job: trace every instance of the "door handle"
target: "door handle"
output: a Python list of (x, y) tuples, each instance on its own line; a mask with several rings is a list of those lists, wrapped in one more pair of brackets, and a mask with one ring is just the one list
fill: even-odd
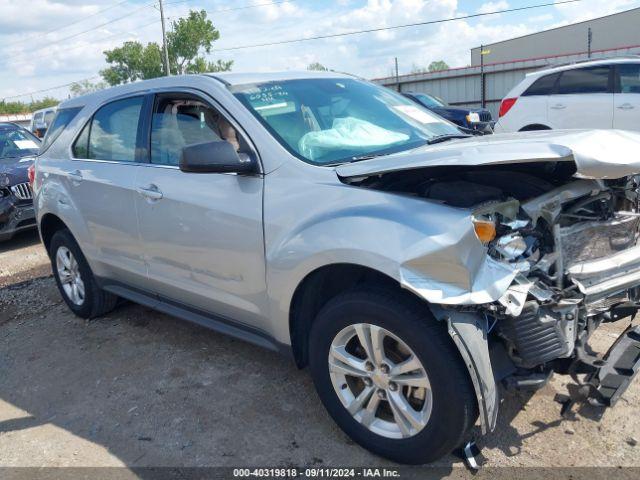
[(557, 104), (550, 107), (550, 108), (558, 110), (566, 108), (566, 105), (562, 104)]
[(629, 103), (627, 103), (617, 106), (618, 109), (625, 110), (629, 110), (634, 108), (634, 106), (633, 105)]
[(145, 187), (137, 187), (136, 190), (139, 194), (149, 199), (154, 200), (159, 200), (163, 198), (163, 194), (156, 185), (151, 184)]
[(71, 172), (67, 172), (67, 176), (70, 178), (73, 183), (80, 183), (83, 179), (82, 173), (78, 170), (75, 170)]

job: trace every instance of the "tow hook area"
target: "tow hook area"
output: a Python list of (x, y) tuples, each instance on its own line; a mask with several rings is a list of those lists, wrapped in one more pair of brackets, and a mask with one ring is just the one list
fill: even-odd
[[(563, 417), (569, 416), (574, 405), (585, 402), (593, 406), (605, 408), (614, 406), (620, 397), (628, 388), (640, 369), (640, 326), (630, 327), (621, 334), (602, 359), (583, 350), (571, 369), (572, 377), (578, 386), (570, 390), (570, 395), (556, 399), (563, 405), (561, 412)], [(584, 382), (580, 382), (576, 376), (581, 373), (587, 374)]]

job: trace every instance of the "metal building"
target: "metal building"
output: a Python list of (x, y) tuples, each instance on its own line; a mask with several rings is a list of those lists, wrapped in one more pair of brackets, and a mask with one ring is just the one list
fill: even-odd
[[(374, 82), (402, 91), (423, 92), (438, 96), (452, 105), (472, 107), (484, 106), (490, 110), (496, 120), (500, 102), (510, 89), (522, 80), (527, 73), (550, 67), (584, 60), (633, 54), (640, 55), (640, 7), (612, 15), (483, 46), (482, 50), (486, 52), (481, 61), (480, 46), (471, 50), (472, 63), (470, 67), (454, 68), (439, 72), (412, 74), (376, 79)], [(588, 40), (589, 28), (592, 38), (590, 48)]]
[[(602, 50), (615, 49), (640, 43), (640, 7), (630, 10), (590, 20), (564, 26), (482, 46), (483, 51), (489, 52), (482, 56), (485, 63), (494, 63), (512, 61), (518, 59), (546, 57), (551, 53), (555, 55), (567, 55), (577, 52), (586, 52), (590, 50)], [(481, 63), (480, 47), (471, 49), (471, 65), (477, 65)]]

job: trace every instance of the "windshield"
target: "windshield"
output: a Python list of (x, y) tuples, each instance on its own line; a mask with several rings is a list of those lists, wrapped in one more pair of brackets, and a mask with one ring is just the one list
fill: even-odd
[(38, 154), (39, 146), (40, 141), (34, 136), (25, 130), (17, 128), (4, 128), (0, 127), (0, 160), (10, 158), (22, 157), (24, 156)]
[(447, 105), (436, 98), (426, 94), (414, 94), (417, 99), (424, 105), (431, 108), (444, 107)]
[(388, 89), (354, 79), (327, 79), (292, 80), (239, 86), (233, 88), (233, 93), (265, 126), (284, 147), (303, 160), (319, 165), (336, 164), (414, 148), (426, 144), (430, 139), (444, 135), (459, 135), (460, 131), (451, 124), (399, 94)]

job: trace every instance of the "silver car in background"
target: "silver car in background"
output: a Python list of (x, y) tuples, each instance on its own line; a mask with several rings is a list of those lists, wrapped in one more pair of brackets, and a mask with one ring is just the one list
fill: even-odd
[(593, 355), (587, 339), (602, 322), (616, 321), (637, 311), (640, 280), (639, 211), (640, 134), (616, 131), (537, 132), (469, 138), (452, 125), (395, 92), (337, 73), (288, 72), (280, 74), (216, 74), (171, 77), (135, 83), (68, 100), (57, 111), (65, 128), (57, 130), (37, 161), (34, 186), (38, 226), (64, 300), (74, 313), (88, 319), (110, 311), (120, 296), (271, 349), (290, 353), (300, 368), (308, 365), (321, 400), (338, 425), (359, 444), (382, 456), (404, 463), (427, 463), (443, 456), (470, 439), (476, 421), (484, 433), (495, 428), (502, 388), (538, 388), (554, 373), (587, 373), (580, 390), (593, 405), (612, 406), (637, 372), (640, 361), (640, 331), (628, 328), (604, 358)]

